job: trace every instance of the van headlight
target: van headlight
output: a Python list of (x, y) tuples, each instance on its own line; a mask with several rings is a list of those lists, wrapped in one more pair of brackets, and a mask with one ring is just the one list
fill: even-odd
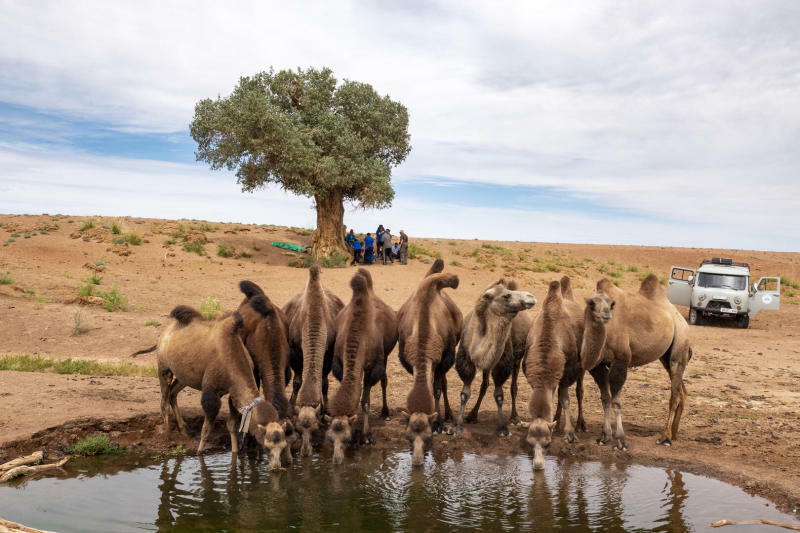
[(739, 305), (740, 303), (741, 305), (742, 301), (740, 297), (735, 297), (734, 300), (735, 304)]
[(703, 301), (706, 299), (706, 295), (704, 294), (702, 294), (698, 296), (698, 300), (702, 302)]

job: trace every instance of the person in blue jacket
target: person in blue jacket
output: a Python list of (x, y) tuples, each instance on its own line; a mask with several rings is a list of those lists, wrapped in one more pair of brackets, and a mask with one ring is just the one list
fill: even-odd
[(374, 253), (374, 239), (371, 234), (367, 233), (364, 240), (364, 264), (372, 264), (375, 258)]
[(359, 263), (361, 258), (362, 246), (361, 242), (356, 238), (352, 243), (353, 254), (353, 260), (351, 265), (355, 265)]

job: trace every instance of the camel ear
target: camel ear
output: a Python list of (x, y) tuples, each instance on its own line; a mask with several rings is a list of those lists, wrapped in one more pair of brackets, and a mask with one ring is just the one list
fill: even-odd
[(554, 430), (558, 422), (559, 421), (551, 421), (553, 422), (548, 422), (548, 427), (550, 431)]
[(323, 423), (328, 424), (330, 423), (332, 419), (329, 415), (326, 414), (322, 416), (322, 419)]
[(350, 416), (348, 419), (349, 424), (352, 426), (357, 422), (358, 416), (357, 414)]
[(434, 424), (432, 423), (436, 422), (439, 416), (439, 413), (437, 412), (433, 413), (428, 415), (429, 423)]
[(266, 425), (258, 424), (257, 425), (258, 429), (263, 430), (261, 431), (266, 431)]
[(525, 429), (528, 429), (530, 426), (530, 422), (526, 422), (528, 421), (524, 422), (521, 422), (520, 425), (522, 427)]

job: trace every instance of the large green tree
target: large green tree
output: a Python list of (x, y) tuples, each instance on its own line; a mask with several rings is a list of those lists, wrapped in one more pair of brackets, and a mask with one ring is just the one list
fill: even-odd
[(225, 168), (235, 172), (242, 189), (249, 192), (273, 182), (296, 194), (314, 198), (317, 215), (317, 227), (314, 237), (313, 254), (318, 257), (327, 256), (344, 249), (343, 215), (346, 201), (365, 208), (381, 208), (390, 206), (394, 193), (391, 183), (391, 169), (403, 161), (410, 151), (407, 108), (385, 96), (381, 96), (368, 84), (348, 80), (338, 83), (331, 69), (269, 70), (242, 78), (229, 96), (198, 101), (190, 128), (192, 136), (198, 145), (197, 160), (206, 162), (215, 170)]

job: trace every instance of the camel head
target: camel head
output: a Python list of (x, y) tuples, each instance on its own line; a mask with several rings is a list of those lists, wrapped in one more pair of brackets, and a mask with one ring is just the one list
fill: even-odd
[(534, 470), (543, 470), (545, 465), (544, 450), (550, 446), (552, 439), (552, 432), (558, 422), (549, 422), (542, 418), (535, 418), (528, 426), (528, 431), (526, 437), (527, 444), (533, 449), (534, 453), (533, 466)]
[(498, 315), (513, 319), (515, 315), (521, 311), (532, 308), (537, 302), (535, 297), (528, 292), (509, 289), (509, 285), (506, 281), (501, 279), (486, 290), (480, 297), (481, 303), (487, 306), (487, 309)]
[(590, 298), (586, 299), (588, 317), (595, 322), (603, 324), (607, 324), (612, 319), (612, 311), (615, 306), (615, 301), (611, 299), (603, 293), (598, 293)]
[(358, 414), (350, 416), (334, 416), (326, 433), (326, 437), (329, 442), (333, 443), (334, 448), (333, 459), (333, 464), (342, 464), (344, 457), (344, 447), (352, 442), (353, 429), (358, 417)]
[(302, 438), (301, 453), (304, 456), (310, 456), (312, 452), (311, 438), (313, 431), (319, 430), (319, 422), (321, 418), (321, 404), (315, 408), (310, 406), (303, 406), (296, 409), (296, 413), (295, 422), (297, 430), (301, 433)]
[(260, 445), (268, 451), (270, 458), (269, 462), (271, 471), (281, 468), (281, 455), (284, 449), (288, 446), (287, 435), (293, 436), (293, 429), (288, 421), (277, 422), (277, 413), (272, 405), (268, 402), (262, 401), (254, 406), (253, 411), (253, 418), (248, 431), (256, 440)]
[(412, 443), (412, 466), (421, 466), (424, 462), (424, 447), (432, 440), (433, 434), (431, 425), (439, 417), (438, 413), (428, 414), (417, 412), (410, 415), (404, 436), (408, 441)]

